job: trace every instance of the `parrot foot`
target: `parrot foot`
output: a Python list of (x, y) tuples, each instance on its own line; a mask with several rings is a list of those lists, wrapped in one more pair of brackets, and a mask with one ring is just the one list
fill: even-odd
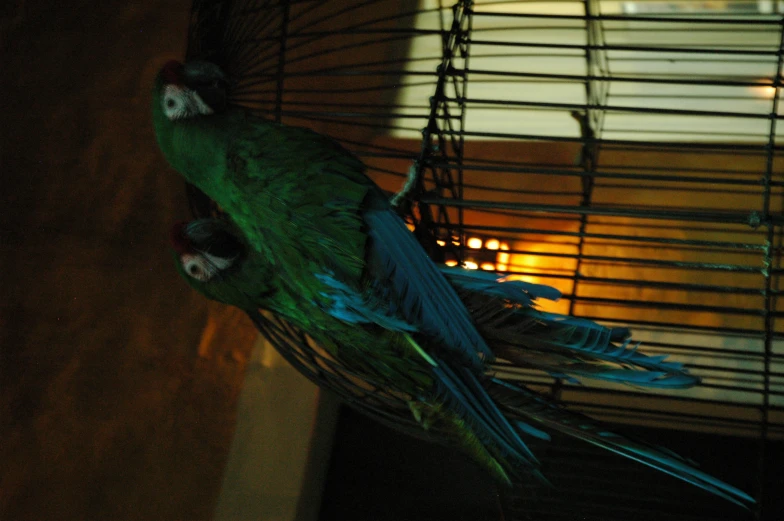
[(403, 186), (391, 199), (391, 205), (396, 208), (406, 199), (418, 183), (419, 175), (419, 164), (416, 160), (410, 167), (408, 171), (407, 178)]
[(425, 431), (429, 430), (434, 424), (437, 419), (437, 412), (433, 407), (428, 404), (416, 401), (408, 401), (407, 404), (415, 420), (422, 426)]

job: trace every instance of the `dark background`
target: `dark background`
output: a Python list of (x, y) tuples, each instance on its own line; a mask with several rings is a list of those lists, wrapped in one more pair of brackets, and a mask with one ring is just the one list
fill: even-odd
[[(542, 470), (553, 486), (546, 486), (523, 476), (521, 486), (513, 491), (500, 490), (487, 480), (482, 470), (462, 455), (438, 446), (399, 434), (344, 407), (339, 418), (330, 468), (327, 476), (321, 513), (321, 521), (401, 520), (420, 521), (439, 519), (458, 521), (524, 520), (537, 521), (607, 521), (612, 520), (659, 521), (663, 519), (684, 521), (745, 520), (756, 519), (755, 514), (653, 469), (578, 441), (555, 435), (550, 443), (533, 440), (529, 445), (542, 463)], [(616, 425), (615, 430), (668, 448), (680, 454), (687, 454), (698, 462), (701, 469), (746, 491), (755, 491), (758, 479), (764, 479), (765, 503), (764, 520), (780, 520), (784, 507), (784, 479), (777, 469), (784, 467), (784, 443), (769, 443), (766, 466), (769, 470), (766, 479), (760, 475), (758, 465), (759, 443), (753, 439)]]
[(167, 246), (169, 226), (187, 215), (181, 179), (166, 166), (155, 144), (149, 109), (154, 75), (165, 60), (183, 55), (190, 0), (70, 2), (10, 1), (0, 3), (1, 166), (0, 285), (4, 297), (0, 312), (0, 520), (165, 519), (209, 519), (212, 514), (231, 437), (247, 342), (199, 354), (197, 349), (207, 313), (207, 303), (178, 279)]

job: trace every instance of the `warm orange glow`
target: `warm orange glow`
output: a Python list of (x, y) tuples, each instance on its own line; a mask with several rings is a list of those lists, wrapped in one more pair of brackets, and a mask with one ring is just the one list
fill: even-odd
[(443, 240), (439, 240), (441, 239), (437, 240), (437, 244), (442, 247), (444, 247), (446, 244), (447, 243)]
[(764, 86), (755, 86), (751, 87), (751, 89), (755, 95), (762, 98), (771, 99), (776, 95), (777, 89), (772, 86)]
[(478, 249), (482, 247), (483, 242), (480, 238), (476, 237), (471, 237), (473, 238), (469, 238), (467, 242), (467, 246), (472, 249)]
[(449, 260), (445, 261), (446, 266), (453, 267), (458, 265), (456, 264), (458, 264), (456, 260)]
[[(536, 253), (554, 252), (568, 254), (574, 252), (574, 246), (569, 244), (560, 244), (552, 242), (523, 242), (515, 244), (515, 249), (525, 251), (525, 253), (514, 253), (498, 252), (498, 264), (508, 264), (512, 273), (506, 276), (506, 280), (518, 280), (530, 283), (550, 285), (565, 293), (572, 292), (572, 281), (568, 279), (552, 278), (546, 275), (567, 273), (575, 268), (574, 260), (540, 255)], [(537, 307), (542, 311), (565, 314), (569, 312), (569, 301), (562, 299), (556, 302), (540, 298), (537, 302)], [(509, 249), (507, 245), (502, 245), (501, 250)]]
[[(510, 249), (508, 243), (501, 243), (499, 244), (501, 252), (499, 252), (496, 257), (497, 262), (499, 265), (499, 269), (505, 270), (510, 262), (510, 253), (503, 253), (503, 251), (507, 251)], [(505, 266), (501, 269), (500, 266)]]
[(471, 261), (465, 261), (464, 263), (464, 267), (467, 269), (475, 270), (478, 269), (479, 266), (475, 262)]
[(485, 262), (486, 263), (482, 263), (480, 267), (482, 270), (491, 271), (495, 270), (496, 267), (495, 266), (493, 263)]
[(406, 225), (409, 230), (413, 232), (415, 229), (415, 225), (407, 222)]
[(485, 248), (489, 250), (498, 250), (500, 246), (500, 242), (496, 239), (488, 239), (485, 243)]
[(505, 271), (508, 269), (508, 265), (499, 263), (498, 265), (497, 263), (497, 270), (500, 271)]

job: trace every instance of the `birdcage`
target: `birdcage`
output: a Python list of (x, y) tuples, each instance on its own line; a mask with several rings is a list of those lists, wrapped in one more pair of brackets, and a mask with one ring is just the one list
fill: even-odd
[[(430, 254), (437, 260), (558, 287), (564, 296), (544, 309), (631, 328), (650, 354), (667, 353), (703, 379), (701, 386), (687, 391), (651, 391), (585, 382), (581, 387), (538, 373), (509, 368), (510, 375), (578, 410), (671, 441), (686, 440), (686, 450), (713, 473), (751, 492), (759, 502), (753, 513), (733, 509), (674, 480), (640, 477), (638, 467), (561, 440), (537, 447), (555, 490), (530, 485), (521, 496), (512, 516), (528, 519), (778, 519), (784, 510), (780, 475), (784, 429), (784, 352), (781, 283), (783, 166), (778, 126), (784, 39), (784, 6), (779, 1), (426, 1), (320, 1), (194, 2), (189, 54), (205, 56), (231, 49), (222, 59), (231, 76), (240, 79), (232, 88), (233, 100), (266, 117), (332, 135), (364, 160), (376, 182), (392, 193), (406, 187), (402, 206), (413, 229)], [(260, 315), (252, 318), (297, 368), (372, 417), (410, 433), (420, 432), (400, 397), (386, 395), (371, 383), (362, 383), (307, 341), (303, 334), (273, 316)], [(643, 496), (634, 481), (642, 482), (651, 495)]]

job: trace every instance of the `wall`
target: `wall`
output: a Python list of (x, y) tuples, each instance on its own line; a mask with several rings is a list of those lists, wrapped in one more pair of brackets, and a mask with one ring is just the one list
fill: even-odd
[(2, 70), (2, 213), (0, 229), (0, 286), (4, 295), (0, 318), (0, 520), (157, 519), (211, 519), (234, 426), (237, 397), (254, 332), (240, 317), (226, 317), (227, 330), (215, 333), (223, 341), (199, 345), (208, 310), (205, 300), (191, 291), (178, 277), (166, 242), (170, 225), (187, 216), (182, 180), (166, 166), (156, 148), (150, 120), (150, 92), (155, 73), (165, 60), (182, 55), (189, 2), (6, 2), (0, 11)]

